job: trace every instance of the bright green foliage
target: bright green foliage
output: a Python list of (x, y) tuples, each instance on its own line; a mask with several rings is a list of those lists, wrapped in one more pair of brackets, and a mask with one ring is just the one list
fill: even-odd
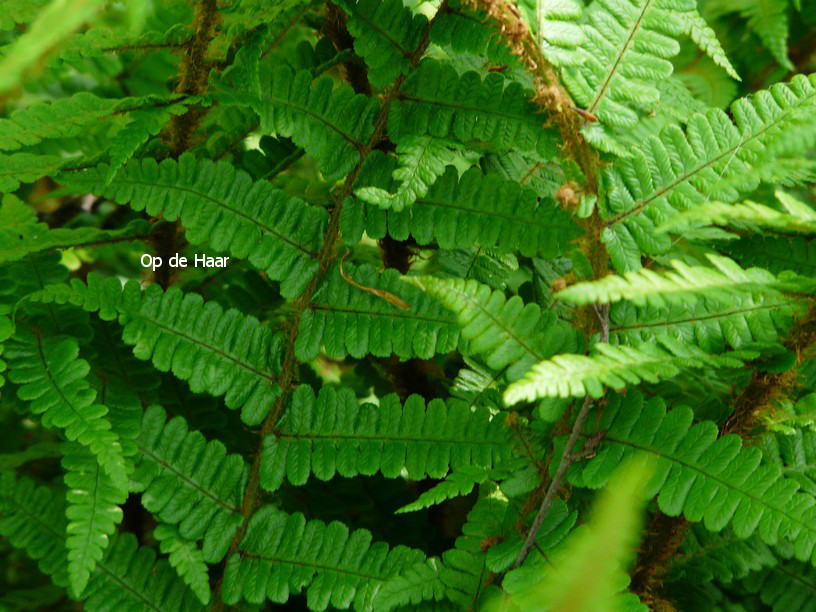
[[(386, 544), (379, 542), (372, 544), (371, 534), (364, 530), (351, 531), (340, 522), (307, 521), (302, 514), (288, 515), (273, 507), (266, 507), (255, 513), (249, 523), (238, 552), (229, 558), (223, 584), (224, 599), (229, 605), (243, 601), (259, 604), (267, 599), (279, 603), (286, 602), (291, 594), (305, 590), (310, 609), (323, 610), (330, 606), (337, 608), (370, 609), (378, 590), (387, 579), (423, 559), (423, 553), (400, 546), (390, 550)], [(247, 581), (249, 574), (255, 578)]]
[(509, 405), (524, 400), (530, 401), (542, 397), (582, 397), (588, 394), (596, 398), (604, 394), (604, 385), (621, 391), (625, 386), (646, 381), (654, 383), (678, 375), (683, 368), (724, 367), (738, 368), (742, 366), (742, 354), (734, 355), (713, 356), (694, 346), (685, 346), (668, 337), (662, 337), (659, 344), (643, 344), (635, 346), (615, 346), (604, 343), (595, 344), (595, 353), (588, 356), (577, 354), (560, 354), (534, 365), (523, 378), (511, 384), (503, 396)]
[(429, 277), (418, 277), (406, 279), (441, 300), (446, 306), (455, 312), (464, 337), (469, 343), (469, 349), (474, 353), (483, 355), (491, 369), (500, 370), (509, 366), (509, 377), (530, 367), (532, 360), (541, 360), (554, 353), (568, 342), (568, 332), (559, 328), (552, 316), (542, 313), (539, 307), (533, 303), (525, 304), (516, 295), (508, 301), (502, 292), (491, 290), (475, 281), (446, 280)]
[(268, 490), (278, 489), (285, 475), (292, 485), (303, 485), (311, 473), (321, 480), (329, 480), (337, 474), (344, 477), (381, 472), (385, 477), (396, 478), (404, 469), (410, 479), (418, 480), (428, 476), (435, 478), (443, 477), (451, 469), (471, 465), (488, 468), (507, 458), (508, 431), (500, 419), (492, 419), (487, 411), (471, 412), (466, 405), (454, 402), (447, 406), (440, 400), (434, 400), (426, 406), (419, 396), (410, 396), (402, 406), (396, 395), (386, 395), (377, 407), (366, 403), (360, 407), (351, 389), (324, 387), (316, 399), (311, 387), (301, 386), (293, 394), (292, 403), (282, 419), (278, 434), (265, 438), (261, 466), (261, 484)]
[(609, 186), (607, 225), (603, 237), (612, 260), (619, 271), (639, 269), (641, 252), (650, 255), (662, 253), (672, 245), (669, 236), (655, 233), (654, 228), (680, 213), (705, 203), (710, 199), (731, 202), (738, 198), (739, 191), (733, 188), (718, 191), (717, 184), (723, 178), (740, 177), (740, 192), (757, 187), (751, 172), (752, 166), (773, 155), (791, 154), (811, 146), (816, 136), (816, 124), (813, 120), (816, 103), (816, 76), (806, 77), (799, 75), (788, 84), (779, 84), (750, 98), (738, 100), (732, 107), (736, 125), (721, 111), (713, 110), (704, 115), (697, 115), (689, 122), (687, 134), (674, 125), (664, 128), (659, 137), (651, 137), (627, 159), (608, 171), (606, 179)]
[(275, 280), (281, 281), (284, 294), (290, 297), (297, 295), (316, 271), (316, 255), (319, 250), (326, 217), (324, 211), (310, 207), (297, 198), (292, 198), (263, 181), (252, 182), (247, 174), (236, 170), (228, 163), (201, 162), (188, 155), (176, 161), (168, 159), (158, 165), (152, 159), (129, 164), (108, 184), (108, 169), (104, 167), (64, 177), (72, 189), (103, 195), (137, 210), (172, 221), (179, 219), (187, 229), (187, 238), (194, 244), (208, 244), (211, 248), (249, 261)]
[(670, 262), (675, 271), (659, 273), (643, 268), (637, 271), (626, 272), (623, 276), (611, 276), (589, 283), (581, 283), (568, 288), (558, 294), (559, 298), (577, 304), (618, 302), (625, 299), (639, 306), (648, 305), (662, 307), (672, 304), (692, 304), (702, 298), (727, 303), (733, 299), (734, 294), (747, 293), (763, 293), (774, 295), (777, 289), (807, 291), (811, 290), (811, 282), (796, 283), (796, 279), (778, 279), (765, 270), (754, 268), (744, 270), (733, 260), (710, 253), (707, 258), (714, 267), (700, 266), (690, 266), (679, 260)]
[(156, 284), (142, 292), (137, 282), (128, 283), (123, 289), (117, 279), (104, 280), (90, 275), (87, 286), (76, 280), (70, 285), (54, 285), (28, 298), (36, 301), (76, 304), (88, 311), (99, 310), (101, 318), (109, 320), (117, 317), (123, 328), (123, 338), (139, 359), (152, 361), (159, 371), (172, 371), (175, 376), (188, 381), (193, 392), (206, 391), (217, 396), (224, 395), (228, 407), (242, 410), (242, 418), (249, 424), (257, 424), (263, 417), (271, 401), (280, 393), (275, 378), (278, 343), (269, 328), (261, 326), (257, 320), (243, 315), (234, 309), (225, 310), (215, 302), (204, 303), (198, 294), (184, 294), (176, 288), (163, 293)]
[[(229, 542), (241, 523), (240, 508), (246, 477), (246, 464), (239, 455), (228, 455), (223, 444), (218, 441), (207, 442), (200, 432), (190, 432), (183, 418), (177, 417), (167, 422), (164, 410), (154, 405), (145, 412), (141, 436), (138, 441), (140, 460), (132, 479), (136, 490), (142, 492), (142, 504), (162, 522), (178, 527), (179, 536), (190, 541), (203, 540), (203, 557), (209, 564), (219, 561), (226, 553)], [(197, 594), (201, 593), (200, 587), (196, 587)]]
[(20, 387), (16, 388), (18, 398), (27, 403), (32, 414), (41, 416), (44, 426), (64, 429), (67, 439), (78, 442), (89, 449), (115, 485), (123, 488), (127, 480), (121, 444), (106, 415), (108, 408), (96, 402), (96, 392), (91, 388), (86, 378), (90, 368), (86, 360), (78, 358), (79, 348), (75, 338), (45, 338), (33, 331), (18, 330), (14, 338), (6, 344), (5, 356), (9, 364), (9, 379)]
[(446, 165), (452, 161), (452, 156), (445, 142), (429, 136), (422, 137), (407, 137), (399, 145), (397, 151), (403, 164), (393, 172), (393, 178), (401, 182), (395, 194), (376, 187), (365, 187), (357, 189), (355, 194), (363, 200), (384, 209), (391, 209), (398, 213), (426, 194), (438, 177), (444, 173)]
[(126, 489), (116, 485), (107, 473), (102, 470), (95, 457), (86, 447), (73, 442), (63, 444), (62, 466), (66, 470), (65, 483), (68, 490), (66, 515), (69, 521), (67, 526), (68, 570), (71, 585), (76, 593), (82, 593), (92, 572), (107, 546), (109, 538), (123, 518), (120, 506), (126, 499)]
[[(97, 2), (93, 0), (0, 0), (0, 593), (0, 609), (156, 611), (285, 608), (380, 610), (596, 609), (810, 609), (816, 552), (816, 83), (816, 8), (798, 0), (236, 0)], [(650, 456), (657, 469), (640, 494), (636, 454)], [(644, 509), (643, 543), (635, 551), (636, 507)]]

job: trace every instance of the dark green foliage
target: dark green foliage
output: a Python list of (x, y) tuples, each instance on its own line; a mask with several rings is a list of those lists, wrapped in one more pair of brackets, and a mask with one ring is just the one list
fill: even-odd
[(811, 609), (816, 578), (816, 139), (816, 8), (799, 0), (275, 0), (129, 2), (0, 0), (0, 567), (0, 609), (95, 610), (351, 609), (382, 610)]

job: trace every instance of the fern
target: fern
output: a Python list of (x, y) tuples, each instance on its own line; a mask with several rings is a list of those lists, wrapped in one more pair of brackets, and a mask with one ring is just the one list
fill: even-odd
[[(345, 240), (355, 240), (365, 231), (370, 237), (381, 238), (387, 234), (401, 241), (411, 235), (421, 246), (435, 242), (444, 249), (465, 248), (477, 244), (483, 247), (497, 247), (506, 252), (517, 250), (526, 256), (554, 256), (568, 249), (570, 242), (578, 237), (581, 229), (550, 199), (538, 199), (534, 190), (509, 180), (503, 180), (495, 174), (484, 174), (476, 169), (470, 169), (460, 176), (453, 166), (448, 166), (443, 173), (431, 186), (427, 193), (417, 198), (408, 211), (397, 213), (392, 209), (386, 213), (355, 201), (344, 205), (340, 222)], [(363, 167), (360, 181), (377, 181), (367, 174), (368, 169)]]
[(154, 531), (154, 536), (160, 543), (160, 551), (169, 555), (169, 562), (177, 571), (181, 577), (191, 588), (203, 605), (208, 605), (211, 596), (206, 565), (203, 560), (201, 551), (191, 542), (181, 537), (176, 529), (167, 525), (159, 525)]
[(427, 19), (421, 15), (414, 15), (397, 0), (388, 0), (381, 2), (374, 0), (345, 0), (339, 4), (349, 13), (348, 27), (350, 34), (355, 37), (354, 46), (356, 52), (365, 60), (368, 67), (368, 77), (374, 87), (385, 87), (399, 77), (407, 74), (411, 66), (411, 57), (416, 50), (427, 28)]
[(742, 367), (740, 358), (751, 354), (713, 356), (693, 346), (685, 346), (667, 337), (660, 337), (660, 344), (647, 344), (617, 347), (604, 343), (596, 344), (596, 354), (588, 356), (573, 354), (561, 354), (533, 366), (524, 377), (510, 385), (505, 392), (504, 400), (511, 405), (523, 400), (531, 401), (541, 397), (582, 397), (587, 394), (597, 398), (603, 394), (605, 385), (621, 391), (628, 384), (638, 384), (644, 380), (652, 383), (678, 375), (682, 368), (721, 367)]
[(6, 344), (5, 355), (10, 367), (9, 379), (18, 385), (17, 394), (21, 400), (29, 403), (32, 414), (41, 415), (44, 426), (64, 429), (68, 440), (77, 441), (92, 452), (115, 486), (124, 487), (127, 479), (121, 444), (109, 421), (105, 416), (108, 411), (106, 407), (95, 402), (96, 394), (90, 387), (86, 379), (89, 369), (88, 362), (78, 358), (79, 348), (74, 338), (44, 338), (35, 331), (25, 331), (18, 329), (14, 339)]
[(63, 178), (71, 189), (97, 193), (153, 215), (161, 215), (169, 221), (180, 220), (185, 226), (187, 238), (194, 244), (206, 243), (216, 250), (225, 251), (236, 257), (245, 258), (268, 274), (272, 279), (281, 281), (284, 293), (291, 298), (301, 291), (316, 271), (316, 258), (326, 220), (324, 211), (306, 206), (300, 199), (290, 198), (264, 181), (253, 183), (247, 174), (236, 170), (228, 163), (201, 162), (186, 154), (177, 161), (167, 160), (158, 165), (152, 159), (129, 164), (108, 184), (108, 169), (104, 166)]
[(528, 153), (535, 153), (545, 159), (552, 156), (555, 144), (552, 132), (543, 128), (543, 122), (530, 111), (530, 104), (522, 87), (515, 83), (506, 84), (501, 74), (492, 73), (483, 79), (475, 72), (468, 72), (460, 77), (451, 66), (431, 60), (424, 60), (406, 80), (401, 89), (402, 96), (392, 104), (388, 120), (389, 137), (399, 143), (409, 136), (430, 136), (438, 139), (453, 140), (468, 146), (493, 150), (515, 150)]
[(136, 490), (142, 492), (142, 504), (163, 522), (178, 527), (179, 535), (186, 540), (195, 541), (203, 538), (203, 559), (212, 564), (223, 558), (230, 540), (242, 522), (239, 511), (246, 475), (246, 465), (238, 455), (227, 455), (224, 445), (217, 441), (207, 442), (200, 433), (189, 431), (184, 420), (178, 417), (167, 422), (165, 412), (159, 407), (154, 406), (145, 411), (142, 426), (142, 434), (138, 442), (141, 459), (132, 479)]
[[(665, 251), (671, 243), (669, 236), (655, 234), (654, 228), (680, 213), (705, 203), (709, 198), (726, 202), (737, 200), (738, 192), (732, 188), (719, 193), (717, 186), (719, 179), (740, 176), (743, 190), (749, 190), (757, 186), (751, 176), (751, 166), (772, 154), (792, 153), (807, 147), (814, 137), (813, 124), (807, 119), (816, 100), (813, 77), (796, 76), (788, 85), (778, 84), (769, 91), (757, 93), (754, 98), (738, 100), (732, 107), (736, 126), (720, 111), (710, 111), (704, 116), (696, 116), (689, 123), (687, 135), (675, 126), (669, 126), (657, 137), (649, 138), (642, 148), (633, 152), (630, 160), (624, 160), (608, 173), (609, 196), (606, 228), (603, 237), (613, 262), (621, 272), (640, 268), (640, 254), (658, 254)], [(796, 137), (781, 144), (780, 135), (795, 127)]]
[[(279, 603), (286, 602), (291, 592), (299, 593), (305, 586), (308, 606), (313, 609), (324, 610), (329, 606), (344, 609), (353, 605), (359, 609), (371, 608), (372, 602), (385, 580), (422, 559), (422, 553), (403, 547), (390, 549), (383, 543), (371, 544), (371, 534), (364, 530), (351, 531), (339, 522), (327, 525), (319, 521), (306, 521), (302, 514), (288, 515), (273, 507), (266, 507), (255, 513), (250, 521), (238, 552), (229, 558), (224, 578), (224, 595), (226, 603), (235, 604), (241, 601), (259, 604), (267, 599)], [(246, 580), (249, 574), (258, 577), (252, 581)]]
[(447, 407), (441, 401), (428, 404), (427, 409), (419, 396), (411, 396), (402, 407), (396, 395), (385, 396), (378, 407), (367, 405), (360, 406), (350, 389), (324, 388), (316, 399), (310, 386), (301, 386), (294, 393), (291, 405), (284, 416), (277, 435), (265, 438), (261, 465), (261, 484), (268, 490), (276, 490), (281, 484), (285, 475), (293, 485), (303, 485), (311, 473), (322, 480), (328, 480), (336, 474), (346, 477), (381, 472), (385, 477), (396, 478), (405, 470), (409, 478), (418, 480), (427, 476), (438, 478), (444, 476), (452, 468), (473, 465), (487, 468), (507, 457), (507, 432), (498, 418), (491, 421), (489, 413), (482, 411), (475, 417), (464, 404), (453, 403)]
[(430, 277), (415, 277), (406, 279), (441, 300), (445, 305), (456, 313), (459, 324), (472, 352), (484, 355), (487, 364), (496, 371), (509, 366), (508, 377), (515, 378), (531, 365), (531, 361), (545, 358), (570, 342), (569, 334), (558, 328), (553, 317), (542, 313), (536, 304), (524, 304), (517, 295), (507, 301), (500, 291), (493, 291), (475, 281), (447, 280)]
[(404, 360), (414, 357), (428, 358), (437, 353), (447, 353), (457, 347), (458, 333), (454, 319), (435, 301), (425, 296), (419, 291), (400, 283), (398, 275), (392, 269), (378, 276), (370, 266), (354, 267), (350, 264), (344, 264), (344, 273), (361, 285), (389, 292), (408, 303), (408, 310), (403, 310), (378, 297), (354, 287), (341, 276), (339, 268), (334, 271), (314, 296), (315, 308), (303, 315), (294, 351), (300, 360), (306, 362), (315, 358), (322, 343), (327, 355), (338, 358), (347, 354), (360, 359), (368, 354), (383, 357), (395, 354)]

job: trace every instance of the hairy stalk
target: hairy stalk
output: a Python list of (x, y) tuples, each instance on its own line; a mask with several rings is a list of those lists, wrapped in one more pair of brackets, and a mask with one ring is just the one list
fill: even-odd
[[(360, 159), (353, 170), (348, 174), (342, 186), (335, 194), (333, 207), (322, 247), (318, 257), (319, 271), (293, 305), (293, 313), (289, 329), (278, 383), (282, 392), (275, 401), (263, 423), (260, 432), (261, 442), (266, 436), (274, 433), (297, 374), (297, 359), (295, 355), (295, 344), (302, 315), (310, 305), (314, 294), (336, 256), (335, 250), (340, 236), (339, 229), (340, 214), (343, 200), (352, 193), (354, 184), (365, 160), (384, 137), (391, 103), (396, 98), (405, 79), (404, 75), (399, 77), (384, 96), (371, 138), (360, 151)], [(261, 445), (259, 444), (254, 456), (242, 502), (243, 524), (231, 541), (227, 558), (236, 552), (245, 532), (250, 518), (260, 499), (260, 479)], [(429, 45), (429, 34), (432, 20), (411, 59), (411, 66), (415, 67)], [(222, 609), (220, 593), (223, 583), (219, 579), (216, 609)], [(445, 1), (438, 11), (444, 10)]]
[[(205, 60), (206, 51), (215, 34), (215, 29), (220, 18), (217, 8), (216, 0), (201, 0), (195, 5), (194, 28), (194, 37), (185, 45), (186, 50), (181, 66), (176, 93), (195, 95), (203, 93), (206, 89), (210, 66)], [(190, 148), (192, 141), (192, 135), (206, 112), (204, 108), (189, 108), (185, 114), (172, 116), (168, 138), (173, 157), (177, 157)], [(156, 253), (164, 262), (168, 262), (178, 249), (178, 237), (181, 232), (180, 222), (171, 222), (155, 236), (154, 245)], [(153, 280), (166, 290), (172, 283), (175, 276), (175, 269), (166, 264), (156, 269)]]

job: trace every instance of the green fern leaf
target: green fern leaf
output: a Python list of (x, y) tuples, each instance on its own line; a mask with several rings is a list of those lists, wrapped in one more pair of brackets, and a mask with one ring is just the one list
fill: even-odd
[(63, 180), (72, 190), (104, 196), (154, 216), (161, 215), (169, 221), (180, 220), (185, 227), (187, 239), (193, 244), (206, 244), (218, 251), (224, 251), (237, 258), (248, 259), (251, 264), (266, 272), (270, 279), (281, 281), (282, 295), (292, 298), (300, 293), (317, 271), (317, 256), (327, 221), (326, 209), (310, 207), (300, 200), (288, 196), (265, 181), (252, 182), (249, 176), (226, 162), (216, 163), (185, 154), (177, 161), (170, 159), (158, 164), (152, 159), (130, 162), (107, 184), (108, 168), (104, 165), (88, 171), (62, 176)]
[(10, 155), (0, 155), (0, 192), (8, 193), (17, 190), (22, 183), (32, 183), (45, 176), (55, 174), (69, 163), (66, 159), (56, 155), (44, 155), (28, 153), (17, 153)]
[(121, 507), (127, 496), (125, 488), (116, 486), (107, 474), (100, 467), (94, 455), (85, 447), (76, 443), (68, 442), (63, 445), (62, 466), (66, 470), (65, 483), (68, 489), (66, 515), (68, 519), (66, 545), (68, 552), (68, 572), (71, 586), (76, 594), (81, 594), (85, 588), (89, 578), (108, 545), (109, 539), (122, 519)]
[(446, 165), (454, 160), (446, 142), (427, 136), (411, 137), (405, 139), (396, 147), (400, 165), (393, 173), (393, 178), (401, 182), (395, 194), (377, 187), (358, 187), (354, 192), (360, 199), (384, 209), (389, 209), (399, 212), (413, 204), (416, 200), (425, 196), (432, 185), (445, 170)]
[(600, 280), (576, 284), (558, 293), (559, 298), (575, 304), (610, 303), (627, 300), (639, 306), (651, 305), (657, 307), (664, 307), (670, 304), (694, 303), (703, 298), (727, 305), (731, 303), (735, 295), (750, 293), (776, 294), (778, 288), (808, 292), (812, 283), (784, 278), (778, 279), (768, 271), (757, 268), (743, 269), (731, 259), (714, 254), (705, 256), (714, 267), (700, 266), (691, 266), (679, 260), (672, 260), (673, 271), (657, 272), (643, 268), (637, 271), (626, 272), (623, 276), (610, 275)]
[(734, 294), (729, 301), (703, 299), (694, 301), (673, 303), (661, 308), (651, 306), (637, 307), (625, 302), (613, 305), (610, 311), (610, 343), (637, 345), (653, 342), (657, 337), (667, 335), (682, 343), (698, 346), (707, 352), (720, 353), (728, 346), (734, 349), (747, 348), (753, 343), (772, 343), (780, 341), (793, 322), (795, 316), (803, 313), (804, 305), (802, 301), (782, 296), (759, 294)]
[(222, 596), (227, 604), (233, 605), (243, 600), (251, 604), (262, 604), (267, 598), (274, 603), (284, 604), (290, 597), (306, 588), (306, 598), (309, 609), (323, 611), (330, 605), (335, 608), (372, 609), (372, 602), (385, 581), (424, 558), (421, 552), (400, 546), (389, 551), (385, 543), (371, 543), (372, 535), (363, 529), (350, 532), (346, 526), (336, 521), (327, 525), (320, 521), (307, 521), (302, 514), (289, 515), (273, 507), (265, 507), (252, 515), (238, 551), (229, 558), (224, 576)]
[[(554, 257), (570, 249), (570, 243), (580, 235), (580, 227), (549, 197), (540, 199), (534, 190), (491, 174), (484, 174), (474, 167), (460, 176), (454, 166), (448, 166), (425, 195), (418, 197), (409, 210), (399, 213), (379, 210), (355, 200), (344, 204), (340, 221), (344, 240), (356, 243), (364, 230), (372, 238), (382, 238), (387, 234), (398, 240), (406, 240), (410, 234), (421, 246), (436, 241), (442, 249), (468, 248), (476, 244), (482, 247), (496, 247), (506, 252), (518, 251), (527, 256)], [(383, 159), (374, 153), (367, 158), (370, 164), (364, 165), (359, 181), (378, 182), (367, 174), (367, 170)]]
[(201, 552), (194, 543), (180, 536), (177, 529), (161, 523), (154, 530), (154, 537), (159, 541), (161, 552), (169, 555), (169, 562), (175, 568), (179, 575), (198, 597), (202, 604), (207, 605), (211, 596), (207, 568)]
[(788, 610), (807, 610), (816, 606), (816, 596), (813, 585), (816, 580), (816, 570), (810, 565), (791, 560), (783, 564), (761, 570), (747, 577), (741, 584), (751, 593), (758, 593), (761, 601), (775, 612), (782, 612)]
[(524, 304), (520, 297), (514, 296), (508, 300), (501, 291), (495, 291), (473, 280), (441, 279), (429, 276), (403, 278), (407, 282), (414, 284), (438, 299), (455, 313), (470, 352), (483, 355), (488, 366), (495, 370), (501, 370), (509, 366), (508, 375), (511, 379), (517, 378), (535, 362), (549, 357), (566, 344), (570, 344), (573, 337), (556, 322), (556, 317), (551, 313), (543, 313), (537, 304)]
[(752, 353), (733, 353), (720, 356), (712, 356), (697, 347), (684, 345), (668, 337), (660, 337), (660, 345), (644, 344), (633, 346), (614, 346), (604, 343), (595, 344), (595, 353), (588, 356), (577, 354), (561, 354), (533, 366), (523, 378), (511, 384), (504, 393), (505, 403), (512, 405), (521, 401), (532, 401), (542, 397), (582, 397), (588, 394), (595, 398), (602, 397), (605, 385), (619, 391), (628, 385), (636, 385), (644, 381), (654, 383), (680, 374), (682, 368), (725, 367), (736, 368), (744, 366), (741, 358), (753, 357)]
[(400, 277), (396, 270), (389, 269), (379, 274), (370, 266), (365, 265), (358, 268), (346, 262), (343, 272), (360, 285), (388, 292), (408, 304), (408, 310), (404, 310), (381, 298), (353, 286), (340, 275), (339, 268), (335, 268), (313, 298), (314, 308), (303, 313), (294, 352), (300, 361), (307, 362), (315, 358), (322, 343), (328, 357), (339, 358), (348, 355), (360, 359), (370, 354), (381, 358), (395, 354), (404, 360), (416, 357), (427, 359), (436, 354), (448, 353), (456, 348), (460, 336), (453, 317), (439, 302), (400, 282)]
[(350, 87), (343, 85), (335, 88), (332, 80), (324, 76), (314, 81), (310, 71), (304, 70), (294, 72), (285, 65), (262, 63), (260, 79), (262, 92), (260, 97), (249, 102), (261, 118), (261, 128), (264, 132), (290, 138), (318, 162), (322, 173), (328, 182), (333, 182), (350, 172), (360, 160), (360, 151), (374, 133), (374, 120), (379, 109), (376, 100), (362, 95), (356, 95)]
[(24, 550), (28, 556), (38, 562), (38, 566), (43, 573), (51, 576), (56, 585), (65, 587), (69, 585), (67, 552), (65, 544), (65, 531), (66, 523), (64, 499), (60, 499), (48, 488), (36, 485), (30, 478), (17, 479), (11, 472), (2, 472), (0, 476), (0, 534), (14, 547)]
[[(199, 432), (189, 431), (186, 422), (180, 416), (167, 421), (162, 407), (152, 406), (145, 411), (138, 445), (141, 458), (132, 477), (133, 490), (141, 492), (141, 503), (163, 523), (178, 528), (179, 536), (191, 542), (203, 539), (203, 560), (214, 564), (223, 558), (232, 538), (242, 523), (241, 503), (246, 482), (248, 467), (239, 455), (228, 455), (223, 444), (216, 440), (208, 442)], [(185, 579), (196, 581), (194, 588), (197, 595), (202, 596), (200, 581), (193, 575)]]
[(450, 472), (444, 480), (428, 490), (423, 492), (416, 501), (400, 508), (394, 513), (398, 514), (412, 512), (424, 509), (441, 503), (446, 500), (470, 494), (476, 485), (483, 483), (490, 474), (489, 470), (480, 466), (469, 465), (457, 467)]
[(444, 477), (451, 468), (471, 465), (488, 468), (507, 458), (509, 450), (509, 433), (500, 418), (493, 419), (485, 409), (473, 413), (464, 403), (452, 402), (447, 406), (439, 399), (426, 405), (418, 395), (410, 396), (403, 407), (394, 393), (383, 397), (378, 408), (368, 403), (361, 406), (351, 389), (323, 387), (316, 399), (311, 387), (304, 385), (296, 389), (275, 435), (265, 437), (261, 466), (261, 484), (267, 491), (279, 488), (285, 476), (295, 486), (306, 484), (311, 472), (320, 480), (329, 480), (337, 474), (347, 477), (380, 473), (389, 478), (397, 478), (404, 469), (412, 480)]
[(740, 77), (730, 62), (726, 54), (713, 29), (711, 28), (697, 11), (690, 11), (682, 15), (686, 25), (685, 29), (687, 34), (698, 47), (717, 65), (724, 69), (729, 76), (738, 81), (741, 81)]
[(670, 236), (655, 233), (655, 228), (677, 215), (712, 200), (733, 203), (740, 195), (735, 188), (719, 188), (720, 179), (741, 179), (740, 191), (750, 191), (758, 185), (751, 168), (769, 157), (788, 155), (808, 147), (816, 140), (816, 75), (806, 77), (799, 75), (788, 84), (776, 84), (772, 89), (735, 102), (731, 109), (736, 121), (736, 125), (720, 110), (711, 110), (705, 115), (697, 115), (690, 120), (686, 135), (678, 126), (669, 126), (657, 137), (647, 138), (643, 146), (632, 151), (630, 159), (621, 160), (606, 172), (608, 199), (603, 215), (608, 223), (602, 236), (616, 269), (624, 271), (640, 269), (640, 254), (657, 255), (671, 248)]
[(439, 139), (457, 141), (472, 148), (503, 151), (512, 150), (529, 153), (535, 153), (545, 160), (555, 155), (555, 135), (552, 130), (544, 129), (544, 121), (535, 112), (526, 92), (518, 83), (507, 83), (501, 74), (491, 73), (484, 78), (475, 72), (467, 72), (460, 77), (449, 64), (427, 59), (422, 61), (406, 80), (401, 89), (401, 97), (392, 103), (388, 121), (388, 136), (397, 143), (410, 136), (429, 136)]
[(134, 353), (139, 359), (152, 361), (159, 371), (172, 371), (175, 377), (188, 381), (193, 392), (207, 392), (216, 396), (224, 395), (227, 407), (242, 410), (242, 418), (247, 425), (260, 423), (280, 390), (275, 380), (279, 348), (279, 337), (252, 317), (245, 316), (235, 309), (224, 310), (215, 301), (205, 303), (199, 294), (184, 294), (175, 287), (163, 293), (158, 285), (151, 285), (143, 293), (138, 282), (132, 281), (122, 287), (118, 279), (103, 279), (91, 273), (87, 285), (75, 280), (69, 285), (54, 285), (28, 297), (36, 302), (80, 305), (86, 311), (99, 311), (103, 320), (118, 319), (122, 326), (124, 342), (134, 347)]
[(9, 379), (19, 385), (16, 393), (21, 401), (29, 402), (31, 413), (41, 415), (44, 426), (64, 429), (67, 438), (88, 447), (114, 484), (122, 489), (126, 486), (127, 478), (122, 448), (116, 433), (111, 430), (111, 425), (106, 415), (108, 408), (96, 402), (96, 392), (91, 389), (86, 379), (90, 368), (88, 362), (79, 357), (79, 348), (76, 339), (63, 337), (44, 337), (19, 326), (14, 338), (6, 343), (6, 357), (10, 366)]
[(710, 531), (720, 531), (730, 525), (738, 537), (745, 538), (757, 533), (766, 544), (774, 546), (782, 539), (791, 540), (798, 559), (811, 560), (816, 540), (813, 517), (816, 512), (811, 496), (798, 492), (799, 486), (795, 480), (785, 477), (779, 467), (762, 463), (762, 454), (758, 447), (744, 447), (736, 434), (719, 437), (717, 426), (709, 420), (692, 426), (694, 412), (684, 405), (667, 412), (663, 401), (657, 397), (646, 401), (638, 392), (630, 392), (625, 396), (612, 396), (604, 409), (600, 426), (606, 432), (602, 446), (595, 457), (572, 474), (574, 484), (595, 488), (604, 486), (617, 465), (635, 452), (645, 452), (656, 457), (656, 472), (647, 489), (647, 497), (657, 495), (658, 507), (669, 516), (683, 515), (691, 522), (702, 522)]
[(39, 13), (49, 0), (28, 0), (21, 2), (18, 0), (3, 0), (0, 5), (0, 31), (11, 30), (17, 25), (24, 25), (30, 23)]
[(576, 0), (539, 0), (537, 7), (537, 23), (538, 35), (541, 41), (541, 51), (545, 58), (555, 66), (577, 66), (584, 62), (585, 58), (581, 50), (587, 39), (584, 29), (578, 21), (581, 17), (583, 12), (583, 5)]
[(415, 15), (398, 0), (344, 0), (338, 3), (349, 15), (347, 25), (349, 32), (354, 38), (354, 48), (357, 54), (364, 59), (368, 68), (368, 76), (372, 85), (377, 88), (385, 87), (394, 81), (397, 77), (408, 74), (411, 67), (411, 59), (427, 29), (428, 22), (424, 15)]

